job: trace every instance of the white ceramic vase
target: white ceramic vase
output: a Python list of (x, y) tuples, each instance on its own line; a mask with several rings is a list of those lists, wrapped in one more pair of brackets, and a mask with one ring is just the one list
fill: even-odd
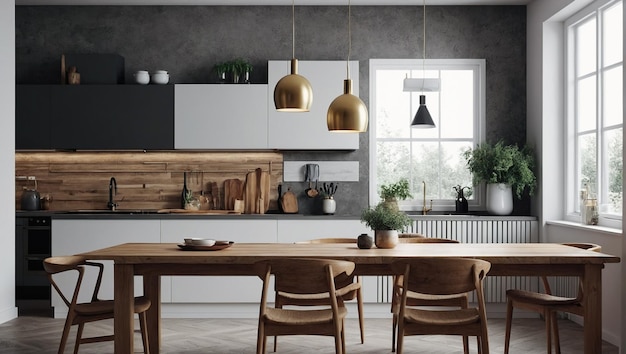
[(396, 230), (375, 230), (375, 244), (377, 248), (390, 249), (396, 247), (399, 242), (398, 231)]
[(509, 215), (513, 211), (513, 207), (512, 190), (511, 186), (501, 183), (493, 183), (491, 184), (487, 184), (487, 197), (486, 204), (487, 210), (489, 214), (498, 215)]
[(322, 202), (322, 207), (324, 214), (334, 214), (336, 210), (336, 201), (332, 198), (324, 198)]

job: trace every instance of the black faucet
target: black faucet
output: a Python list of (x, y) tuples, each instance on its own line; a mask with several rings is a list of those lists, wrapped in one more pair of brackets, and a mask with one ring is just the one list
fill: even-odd
[(114, 177), (111, 177), (109, 184), (109, 200), (107, 204), (107, 206), (109, 209), (114, 211), (116, 209), (117, 205), (118, 204), (114, 202), (114, 197), (117, 192), (117, 185), (116, 181)]

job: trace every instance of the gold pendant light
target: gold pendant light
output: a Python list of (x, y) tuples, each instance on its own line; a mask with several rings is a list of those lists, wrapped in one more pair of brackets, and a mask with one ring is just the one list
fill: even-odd
[(352, 94), (352, 81), (350, 77), (349, 63), (351, 51), (351, 39), (350, 0), (348, 2), (348, 43), (349, 45), (347, 63), (347, 78), (344, 82), (344, 93), (333, 100), (328, 109), (327, 118), (327, 126), (329, 131), (338, 132), (343, 132), (358, 133), (367, 131), (368, 121), (368, 112), (366, 106), (359, 97)]
[[(411, 128), (427, 129), (436, 127), (432, 118), (426, 106), (426, 96), (422, 94), (420, 97), (420, 105), (416, 114), (411, 124)], [(424, 78), (420, 80), (422, 86), (421, 91), (439, 91), (439, 80), (427, 79)], [(423, 0), (423, 66), (424, 77), (425, 75), (425, 70), (426, 32), (426, 1)], [(431, 85), (434, 89), (427, 90), (423, 87), (431, 80)], [(407, 85), (406, 78), (405, 80), (405, 89)]]
[(276, 111), (295, 112), (309, 112), (313, 98), (313, 94), (311, 85), (305, 77), (297, 73), (298, 69), (298, 61), (295, 57), (295, 7), (294, 0), (292, 0), (292, 47), (291, 74), (283, 77), (276, 84), (274, 92), (274, 100)]

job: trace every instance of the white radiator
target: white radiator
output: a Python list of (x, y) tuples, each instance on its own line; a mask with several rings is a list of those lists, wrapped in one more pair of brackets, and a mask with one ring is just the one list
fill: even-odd
[[(534, 217), (464, 217), (453, 219), (449, 216), (419, 216), (415, 218), (410, 232), (421, 234), (428, 237), (453, 239), (465, 243), (533, 243), (538, 242), (538, 233), (537, 222)], [(486, 302), (493, 303), (506, 303), (506, 290), (514, 288), (532, 291), (537, 291), (539, 282), (538, 277), (488, 276), (484, 282), (484, 289)], [(378, 283), (379, 295), (378, 302), (389, 302), (391, 298), (392, 280), (388, 277), (378, 277)]]

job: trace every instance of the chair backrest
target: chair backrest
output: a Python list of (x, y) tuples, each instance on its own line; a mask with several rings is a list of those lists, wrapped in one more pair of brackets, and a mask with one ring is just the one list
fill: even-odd
[(275, 291), (297, 294), (313, 294), (329, 292), (331, 286), (334, 289), (335, 278), (340, 277), (351, 276), (356, 265), (352, 262), (348, 261), (324, 259), (278, 259), (256, 262), (255, 267), (257, 275), (262, 279), (267, 280), (270, 274), (274, 276)]
[(354, 238), (321, 238), (317, 239), (313, 239), (304, 241), (296, 242), (298, 243), (315, 244), (336, 243), (356, 243), (358, 239)]
[(591, 251), (600, 252), (601, 252), (601, 246), (597, 244), (591, 243), (584, 243), (581, 242), (577, 243), (563, 243), (563, 244), (568, 246), (575, 247)]
[(419, 237), (403, 237), (398, 239), (399, 243), (461, 243), (457, 240), (447, 239), (441, 238)]
[[(85, 273), (85, 267), (89, 266), (98, 268), (98, 275), (91, 296), (91, 301), (97, 301), (103, 275), (103, 265), (100, 263), (87, 261), (83, 256), (56, 256), (46, 258), (43, 262), (44, 269), (47, 273), (48, 279), (66, 305), (70, 308), (78, 302), (78, 298)], [(55, 281), (53, 276), (68, 271), (77, 271), (78, 275), (73, 289), (71, 299), (68, 298), (70, 292), (64, 293), (63, 291)]]
[[(596, 252), (601, 252), (601, 246), (597, 244), (591, 243), (575, 242), (573, 243), (563, 243), (563, 245), (569, 246)], [(541, 278), (544, 288), (544, 293), (552, 295), (552, 292), (549, 281), (547, 276), (542, 276)], [(581, 303), (584, 295), (583, 290), (582, 282), (579, 281), (579, 288), (578, 293), (576, 299)]]
[(489, 262), (477, 259), (457, 258), (414, 258), (412, 259), (402, 259), (392, 263), (392, 270), (399, 275), (404, 275), (404, 288), (416, 292), (424, 294), (441, 295), (460, 294), (475, 290), (479, 291), (479, 297), (482, 297), (482, 280), (488, 272), (491, 266)]

